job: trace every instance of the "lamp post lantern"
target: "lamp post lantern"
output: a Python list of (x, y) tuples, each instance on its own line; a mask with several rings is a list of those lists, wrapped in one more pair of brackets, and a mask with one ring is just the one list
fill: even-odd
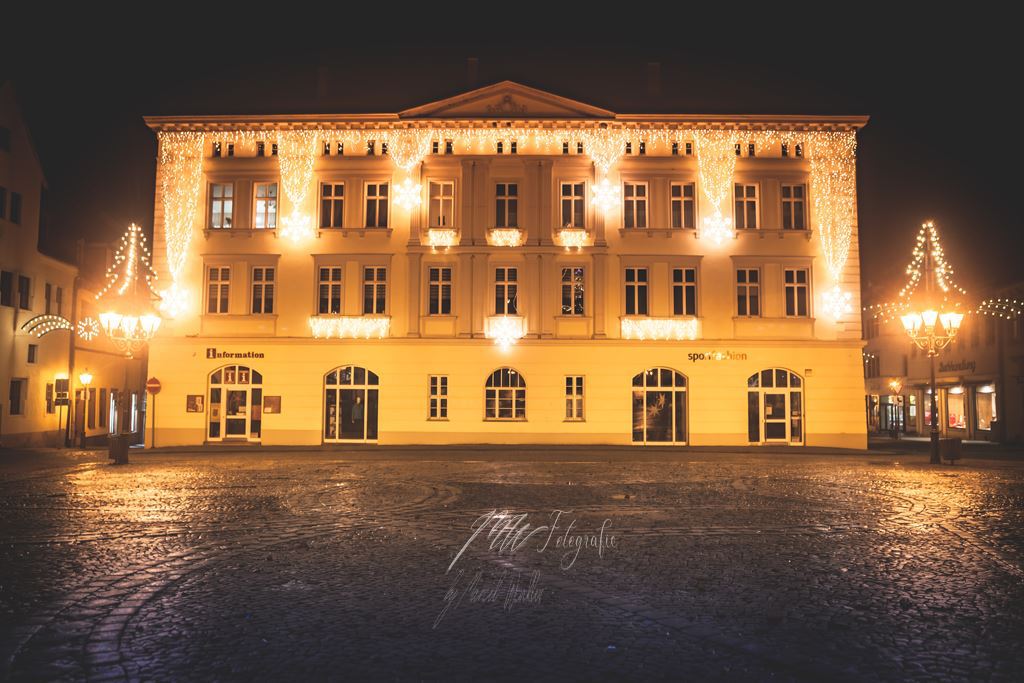
[(938, 409), (935, 358), (955, 337), (965, 314), (956, 311), (956, 305), (948, 300), (946, 295), (950, 287), (945, 276), (950, 272), (943, 259), (934, 224), (930, 221), (922, 225), (915, 250), (915, 261), (907, 271), (912, 277), (911, 286), (916, 285), (919, 280), (923, 280), (924, 286), (923, 296), (918, 303), (918, 311), (912, 304), (909, 312), (901, 316), (901, 321), (910, 339), (930, 358), (931, 419), (930, 440), (930, 463), (940, 464), (939, 448)]

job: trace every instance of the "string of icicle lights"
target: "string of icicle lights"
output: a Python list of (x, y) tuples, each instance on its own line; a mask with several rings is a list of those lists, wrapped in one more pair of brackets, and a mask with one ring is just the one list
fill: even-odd
[[(203, 153), (206, 143), (232, 144), (244, 148), (277, 143), (283, 191), (294, 211), (284, 219), (282, 232), (301, 237), (312, 233), (311, 221), (298, 212), (311, 186), (315, 158), (322, 153), (322, 144), (330, 148), (338, 144), (362, 154), (370, 142), (387, 147), (387, 155), (408, 175), (431, 152), (445, 153), (450, 147), (452, 154), (496, 153), (499, 143), (507, 154), (514, 143), (518, 154), (585, 154), (591, 158), (599, 175), (604, 177), (630, 146), (633, 153), (663, 149), (681, 154), (689, 143), (697, 160), (701, 187), (715, 213), (705, 217), (704, 235), (718, 244), (734, 234), (725, 209), (730, 198), (738, 148), (752, 143), (760, 151), (779, 144), (788, 146), (791, 156), (797, 145), (802, 145), (810, 162), (810, 184), (823, 257), (835, 288), (827, 294), (826, 308), (837, 318), (850, 313), (850, 294), (840, 291), (841, 275), (848, 257), (855, 218), (855, 163), (856, 139), (854, 131), (798, 131), (640, 126), (566, 126), (550, 127), (501, 125), (498, 121), (489, 126), (439, 127), (413, 125), (403, 128), (360, 128), (211, 131), (166, 131), (160, 133), (160, 165), (167, 264), (174, 290), (179, 288), (179, 277), (187, 256), (201, 190)], [(164, 294), (165, 303), (186, 299), (174, 291)]]

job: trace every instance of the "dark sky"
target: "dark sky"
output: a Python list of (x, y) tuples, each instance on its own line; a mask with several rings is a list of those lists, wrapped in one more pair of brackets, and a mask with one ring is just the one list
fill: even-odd
[[(544, 40), (458, 42), (457, 34), (388, 41), (388, 30), (373, 42), (309, 39), (296, 48), (256, 37), (261, 28), (192, 26), (191, 38), (152, 29), (107, 37), (89, 33), (29, 39), (17, 58), (5, 56), (0, 77), (14, 77), (48, 180), (51, 203), (45, 248), (60, 253), (78, 236), (114, 240), (131, 221), (152, 227), (156, 139), (142, 122), (143, 114), (273, 113), (395, 111), (467, 90), (467, 56), (479, 58), (477, 86), (508, 79), (624, 113), (868, 114), (872, 119), (859, 138), (858, 178), (860, 234), (865, 296), (891, 297), (900, 282), (918, 226), (924, 219), (935, 219), (961, 283), (970, 290), (1024, 280), (1019, 273), (1022, 252), (1019, 172), (1010, 170), (1022, 144), (1015, 119), (1021, 61), (1014, 41), (1002, 39), (997, 17), (981, 33), (957, 16), (946, 25), (867, 23), (825, 34), (787, 23), (758, 25), (749, 35), (733, 29), (684, 40), (685, 31), (639, 43), (610, 38), (597, 43), (569, 42), (555, 34)], [(647, 63), (660, 62), (661, 96), (648, 93)], [(331, 23), (304, 29), (330, 36)], [(190, 49), (169, 49), (188, 41)]]

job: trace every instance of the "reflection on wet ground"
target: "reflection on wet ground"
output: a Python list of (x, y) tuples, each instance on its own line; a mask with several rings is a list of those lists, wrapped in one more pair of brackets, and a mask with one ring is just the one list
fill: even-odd
[[(0, 624), (6, 677), (13, 679), (468, 679), (821, 679), (1016, 679), (1024, 669), (1024, 504), (1024, 465), (1008, 461), (933, 468), (919, 458), (697, 453), (634, 456), (614, 450), (531, 456), (490, 450), (406, 454), (332, 453), (135, 455), (130, 466), (114, 468), (94, 454), (0, 461)], [(473, 533), (473, 522), (491, 510), (511, 512), (498, 524), (531, 524), (515, 554), (492, 549), (485, 529), (448, 568)]]

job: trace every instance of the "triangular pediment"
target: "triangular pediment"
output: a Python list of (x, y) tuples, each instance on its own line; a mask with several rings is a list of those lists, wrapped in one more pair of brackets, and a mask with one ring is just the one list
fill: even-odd
[(546, 92), (510, 81), (504, 81), (499, 83), (400, 112), (399, 116), (404, 119), (413, 118), (456, 118), (545, 119), (614, 118), (614, 112)]

